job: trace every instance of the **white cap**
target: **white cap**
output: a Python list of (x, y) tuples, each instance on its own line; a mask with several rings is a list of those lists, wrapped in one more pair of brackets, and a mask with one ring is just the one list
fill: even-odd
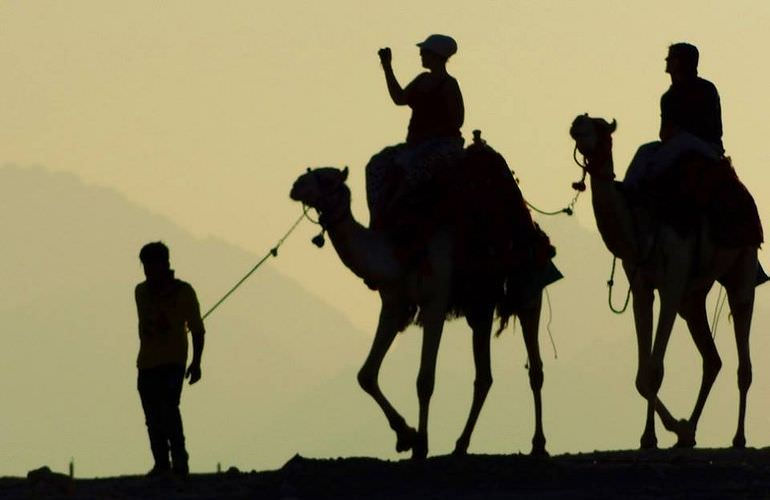
[(426, 40), (417, 44), (418, 47), (435, 53), (448, 59), (451, 56), (457, 52), (457, 44), (453, 38), (447, 35), (433, 34), (426, 38)]

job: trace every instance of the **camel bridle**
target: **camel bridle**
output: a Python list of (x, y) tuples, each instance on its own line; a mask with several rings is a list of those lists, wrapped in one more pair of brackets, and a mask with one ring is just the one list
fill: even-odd
[[(329, 188), (322, 189), (323, 183), (317, 169), (308, 168), (307, 173), (312, 175), (313, 178), (320, 194), (315, 207), (311, 207), (303, 202), (303, 206), (305, 217), (313, 223), (321, 226), (321, 232), (310, 240), (319, 248), (324, 247), (325, 241), (324, 234), (327, 232), (329, 227), (344, 219), (347, 215), (347, 210), (338, 208), (342, 206), (339, 202), (339, 193), (345, 194), (346, 190), (345, 185), (345, 178), (341, 175), (337, 177), (336, 182)], [(309, 208), (315, 209), (318, 215), (317, 221), (313, 219), (307, 214)]]

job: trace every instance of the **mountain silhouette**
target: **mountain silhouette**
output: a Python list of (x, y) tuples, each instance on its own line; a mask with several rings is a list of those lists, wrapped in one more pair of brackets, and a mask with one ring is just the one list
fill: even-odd
[[(73, 456), (78, 476), (114, 475), (145, 472), (151, 464), (136, 386), (135, 358), (138, 346), (133, 286), (143, 278), (137, 252), (144, 242), (161, 239), (169, 246), (176, 275), (194, 285), (205, 311), (275, 243), (273, 236), (254, 254), (213, 238), (198, 238), (109, 189), (87, 184), (77, 177), (40, 168), (0, 167), (0, 227), (3, 237), (0, 264), (2, 335), (0, 391), (3, 398), (0, 469), (4, 475), (19, 475), (45, 464), (62, 471)], [(183, 391), (182, 404), (192, 472), (214, 471), (218, 462), (248, 470), (278, 468), (296, 453), (309, 457), (368, 456), (396, 459), (394, 435), (377, 408), (356, 384), (356, 373), (366, 355), (372, 333), (358, 331), (334, 307), (333, 298), (322, 299), (308, 293), (302, 285), (276, 272), (268, 262), (209, 318), (202, 382)], [(550, 453), (636, 448), (642, 430), (644, 402), (634, 389), (636, 345), (631, 314), (616, 316), (607, 310), (607, 279), (612, 258), (598, 236), (569, 217), (537, 218), (557, 248), (556, 263), (566, 277), (550, 287), (541, 322), (540, 342), (544, 360), (544, 425)], [(527, 361), (519, 328), (510, 326), (492, 345), (493, 385), (471, 443), (470, 453), (528, 453), (533, 423), (532, 397), (525, 368)], [(473, 369), (470, 332), (463, 321), (448, 323), (439, 353), (431, 425), (431, 455), (450, 453), (466, 417), (472, 395)], [(734, 429), (737, 410), (735, 347), (727, 312), (723, 312), (716, 340), (724, 365), (701, 419), (699, 446), (728, 446)], [(697, 394), (701, 362), (682, 322), (678, 320), (666, 360), (666, 378), (660, 395), (680, 417), (687, 417)], [(416, 380), (420, 343), (419, 331), (412, 327), (397, 338), (380, 375), (382, 389), (413, 425), (417, 415)], [(765, 446), (770, 440), (763, 403), (770, 395), (769, 355), (762, 339), (770, 324), (770, 311), (760, 306), (768, 291), (759, 288), (752, 332), (754, 383), (749, 394), (747, 435), (750, 446)], [(627, 285), (623, 276), (616, 275), (615, 304), (622, 303)], [(659, 427), (660, 446), (672, 445), (674, 438)], [(308, 241), (287, 240), (287, 245), (306, 245), (315, 252)], [(591, 210), (586, 199), (576, 209)], [(548, 324), (557, 350), (550, 345)], [(372, 293), (361, 283), (361, 293)]]
[[(5, 292), (0, 298), (3, 336), (0, 363), (4, 372), (0, 385), (4, 408), (0, 468), (4, 474), (21, 474), (43, 463), (64, 466), (72, 455), (83, 473), (100, 475), (145, 471), (149, 462), (143, 418), (136, 389), (135, 359), (138, 347), (133, 287), (144, 279), (137, 253), (144, 242), (161, 239), (169, 245), (177, 276), (195, 285), (203, 311), (207, 309), (261, 257), (211, 238), (195, 238), (166, 219), (134, 205), (110, 189), (87, 185), (76, 177), (39, 168), (0, 168), (0, 207), (3, 244), (0, 274)], [(269, 448), (260, 446), (262, 430), (282, 407), (321, 380), (331, 377), (347, 363), (358, 363), (367, 347), (367, 338), (335, 310), (266, 264), (210, 317), (202, 383), (183, 392), (183, 406), (193, 469), (214, 470), (218, 461), (258, 467), (279, 466), (302, 445), (283, 438), (283, 447), (271, 436)]]

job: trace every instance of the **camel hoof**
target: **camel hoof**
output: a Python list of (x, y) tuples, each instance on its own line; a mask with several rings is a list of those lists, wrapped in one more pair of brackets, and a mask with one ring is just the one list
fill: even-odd
[(672, 430), (677, 435), (678, 439), (675, 445), (675, 448), (694, 448), (696, 444), (695, 435), (695, 427), (687, 420), (682, 419), (678, 421)]
[(467, 448), (462, 448), (458, 446), (456, 446), (452, 453), (453, 456), (458, 457), (463, 457), (467, 456)]
[(657, 443), (657, 439), (655, 435), (643, 435), (640, 441), (640, 449), (645, 450), (652, 450), (658, 448)]
[(693, 449), (696, 445), (696, 441), (693, 439), (689, 439), (685, 440), (681, 439), (678, 439), (674, 446), (674, 448), (683, 449)]
[(421, 461), (426, 459), (428, 453), (427, 436), (417, 433), (412, 447), (412, 457), (411, 457), (413, 461)]
[(674, 448), (685, 449), (693, 449), (696, 445), (696, 441), (693, 439), (687, 439), (679, 438), (676, 443), (675, 442)]
[(548, 457), (549, 455), (546, 450), (545, 447), (546, 442), (544, 437), (542, 435), (533, 437), (532, 442), (532, 449), (529, 456), (536, 457)]
[(469, 443), (461, 439), (458, 439), (455, 447), (452, 454), (457, 457), (466, 456), (468, 447), (469, 447)]
[(396, 451), (400, 453), (408, 451), (413, 449), (416, 443), (418, 437), (417, 435), (417, 431), (409, 426), (405, 426), (405, 428), (397, 433)]
[(740, 436), (736, 435), (733, 440), (732, 447), (738, 449), (744, 449), (746, 446), (746, 441), (744, 436)]

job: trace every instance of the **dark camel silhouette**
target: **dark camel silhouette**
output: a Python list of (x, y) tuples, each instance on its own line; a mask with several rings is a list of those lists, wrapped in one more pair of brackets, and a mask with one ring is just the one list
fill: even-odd
[[(296, 180), (291, 191), (291, 198), (317, 210), (322, 224), (329, 234), (334, 247), (343, 263), (363, 280), (377, 283), (382, 304), (377, 329), (370, 352), (358, 374), (359, 384), (380, 406), (397, 438), (396, 449), (400, 452), (411, 450), (413, 459), (424, 459), (428, 453), (428, 422), (429, 406), (434, 387), (436, 361), (444, 323), (452, 309), (453, 279), (454, 272), (452, 254), (455, 242), (446, 228), (439, 228), (429, 238), (425, 246), (425, 259), (410, 266), (396, 255), (396, 246), (387, 233), (370, 230), (354, 220), (350, 207), (350, 191), (346, 184), (347, 169), (325, 168), (310, 169)], [(417, 386), (419, 405), (419, 421), (417, 430), (411, 427), (381, 391), (378, 381), (380, 367), (397, 334), (412, 321), (415, 305), (420, 311), (418, 320), (424, 330)], [(454, 454), (466, 454), (473, 430), (492, 383), (490, 363), (490, 339), (496, 305), (503, 290), (502, 281), (506, 277), (502, 275), (490, 286), (465, 283), (477, 300), (456, 313), (465, 317), (473, 332), (472, 339), (475, 368), (475, 377), (472, 406), (464, 428), (456, 443)], [(517, 310), (529, 359), (529, 377), (535, 405), (535, 431), (532, 440), (532, 454), (545, 454), (545, 438), (542, 426), (541, 389), (543, 382), (542, 362), (538, 344), (538, 333), (542, 287), (535, 297)], [(504, 312), (500, 321), (508, 320)]]
[[(654, 415), (657, 410), (665, 427), (679, 436), (677, 446), (693, 447), (698, 422), (710, 391), (722, 364), (708, 325), (705, 304), (706, 297), (715, 280), (725, 287), (733, 319), (739, 364), (738, 371), (739, 404), (738, 425), (733, 441), (733, 447), (744, 448), (746, 443), (744, 427), (747, 393), (752, 380), (749, 340), (758, 265), (756, 244), (727, 249), (714, 243), (708, 222), (699, 230), (683, 236), (667, 224), (658, 224), (656, 237), (636, 226), (640, 219), (652, 220), (644, 206), (635, 208), (641, 217), (634, 218), (627, 200), (614, 181), (611, 134), (615, 131), (616, 123), (582, 114), (573, 121), (570, 133), (587, 162), (586, 171), (590, 174), (593, 207), (599, 231), (608, 249), (621, 260), (631, 287), (638, 351), (637, 389), (647, 401), (646, 425), (641, 438), (641, 448), (653, 448), (657, 446)], [(677, 312), (686, 320), (692, 338), (703, 360), (703, 371), (699, 393), (690, 417), (686, 420), (675, 420), (658, 396), (664, 373), (664, 356)], [(653, 338), (653, 316), (654, 290), (658, 290), (660, 301), (658, 321)]]

